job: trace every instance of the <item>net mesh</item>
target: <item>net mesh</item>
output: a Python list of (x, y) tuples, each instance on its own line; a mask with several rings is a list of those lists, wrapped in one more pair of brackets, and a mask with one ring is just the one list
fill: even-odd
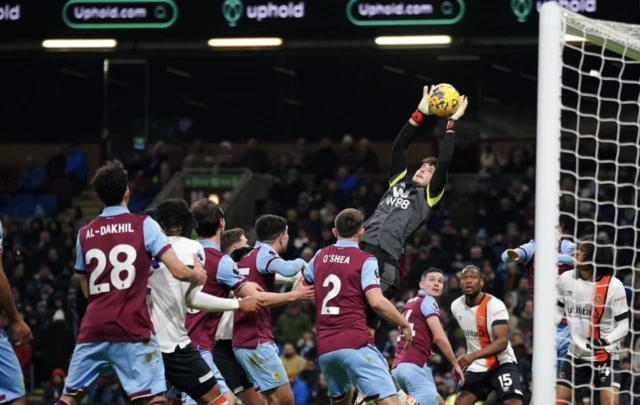
[[(609, 360), (604, 364), (589, 360), (585, 367), (580, 367), (579, 361), (570, 360), (573, 366), (569, 374), (558, 370), (558, 382), (563, 381), (572, 386), (575, 404), (594, 404), (615, 403), (600, 398), (601, 392), (595, 387), (611, 383), (620, 387), (620, 404), (640, 403), (640, 234), (640, 26), (591, 19), (565, 11), (563, 15), (563, 46), (561, 173), (560, 209), (564, 235), (568, 240), (578, 241), (586, 235), (596, 235), (596, 252), (613, 247), (614, 274), (625, 286), (630, 313), (630, 331), (610, 358), (619, 358), (619, 364)], [(574, 302), (578, 298), (565, 295), (568, 304), (590, 306), (593, 302)], [(576, 42), (568, 39), (584, 39)], [(583, 317), (591, 319), (586, 312)], [(563, 343), (559, 333), (559, 344)], [(583, 330), (574, 334), (589, 332)]]

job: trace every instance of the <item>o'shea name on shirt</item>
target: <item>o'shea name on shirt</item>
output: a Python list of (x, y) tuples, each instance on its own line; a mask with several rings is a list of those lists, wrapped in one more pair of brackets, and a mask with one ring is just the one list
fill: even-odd
[(98, 229), (88, 229), (86, 235), (85, 239), (89, 239), (98, 236), (105, 236), (111, 234), (134, 233), (131, 223), (120, 223), (118, 224), (114, 224), (102, 226)]
[(350, 256), (336, 255), (324, 255), (322, 259), (323, 263), (332, 263), (345, 264), (349, 264), (350, 260)]

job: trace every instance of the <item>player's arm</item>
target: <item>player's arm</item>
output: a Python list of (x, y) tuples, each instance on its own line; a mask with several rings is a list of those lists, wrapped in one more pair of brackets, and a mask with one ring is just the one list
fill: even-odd
[(465, 96), (461, 96), (461, 104), (457, 111), (449, 118), (445, 135), (438, 158), (438, 164), (432, 176), (432, 178), (426, 190), (426, 196), (429, 206), (433, 207), (439, 202), (443, 195), (447, 181), (448, 172), (453, 156), (455, 141), (455, 136), (454, 123), (463, 116), (468, 105), (468, 101)]
[(404, 317), (388, 299), (383, 296), (380, 286), (378, 267), (378, 263), (375, 258), (371, 257), (364, 262), (361, 274), (361, 287), (370, 306), (379, 316), (386, 320), (403, 328), (403, 335), (405, 339), (405, 345), (408, 347), (412, 340), (413, 336), (409, 321)]
[(77, 237), (76, 248), (76, 261), (74, 266), (76, 273), (76, 275), (79, 279), (80, 286), (84, 296), (88, 300), (89, 296), (88, 280), (86, 276), (86, 265), (85, 261), (84, 256), (80, 242), (81, 234), (79, 233)]
[(421, 305), (421, 311), (426, 320), (427, 325), (433, 336), (433, 341), (440, 349), (443, 354), (451, 364), (453, 366), (456, 373), (462, 379), (464, 378), (462, 370), (461, 370), (449, 341), (443, 329), (439, 315), (439, 309), (435, 299), (429, 297), (424, 299)]
[(503, 252), (501, 256), (502, 261), (506, 263), (521, 263), (526, 264), (530, 261), (533, 256), (535, 252), (535, 242), (532, 240), (528, 243), (520, 246), (514, 249), (508, 249)]
[(239, 300), (228, 298), (221, 298), (202, 292), (202, 286), (190, 289), (190, 290), (186, 298), (187, 305), (191, 308), (213, 313), (239, 310), (243, 312), (256, 312), (260, 307), (260, 303), (257, 297), (249, 297)]
[(32, 334), (29, 328), (21, 318), (13, 299), (13, 295), (8, 280), (3, 269), (2, 254), (2, 230), (0, 227), (0, 311), (4, 311), (8, 318), (13, 328), (13, 339), (16, 343), (18, 345), (29, 343), (32, 339)]
[(508, 347), (509, 339), (509, 324), (508, 326), (509, 317), (508, 312), (503, 302), (492, 299), (487, 307), (488, 317), (487, 322), (491, 321), (491, 326), (494, 338), (492, 342), (483, 349), (461, 356), (458, 361), (463, 370), (476, 360), (485, 358), (495, 356), (503, 351)]
[(614, 319), (615, 327), (606, 338), (592, 340), (595, 347), (603, 347), (614, 344), (623, 339), (628, 335), (630, 328), (629, 329), (630, 319), (630, 313), (627, 301), (626, 292), (622, 283), (617, 282), (611, 292), (609, 292), (607, 300), (607, 307), (611, 307), (611, 315)]
[(575, 243), (566, 240), (562, 240), (560, 245), (560, 249), (561, 253), (558, 256), (558, 264), (563, 265), (574, 266), (575, 262), (575, 247), (576, 247)]
[(406, 151), (417, 133), (420, 126), (428, 120), (434, 120), (435, 118), (430, 112), (428, 101), (429, 87), (425, 86), (423, 89), (423, 97), (420, 102), (418, 108), (411, 116), (409, 120), (402, 129), (394, 141), (392, 151), (392, 155), (389, 170), (389, 185), (392, 187), (404, 179), (407, 174), (407, 160)]
[(286, 277), (279, 274), (275, 274), (275, 284), (280, 285), (292, 285), (294, 284), (302, 278), (302, 272), (300, 272), (295, 275), (291, 277)]
[(143, 224), (145, 248), (150, 254), (166, 266), (173, 277), (181, 281), (192, 283), (198, 285), (203, 285), (206, 281), (206, 273), (200, 264), (197, 259), (193, 270), (188, 268), (180, 259), (172, 248), (169, 242), (158, 223), (150, 217), (146, 217)]

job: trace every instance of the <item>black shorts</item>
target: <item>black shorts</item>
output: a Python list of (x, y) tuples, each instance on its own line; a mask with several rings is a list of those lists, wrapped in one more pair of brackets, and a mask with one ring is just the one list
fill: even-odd
[(474, 395), (481, 401), (485, 401), (491, 392), (495, 391), (501, 402), (514, 398), (518, 398), (523, 399), (522, 383), (520, 373), (516, 363), (505, 363), (490, 371), (482, 373), (472, 372), (467, 371), (464, 376), (465, 381), (463, 386), (461, 387), (461, 391), (467, 391)]
[(590, 387), (592, 383), (597, 388), (609, 388), (614, 387), (619, 389), (621, 386), (621, 376), (620, 363), (618, 360), (603, 362), (594, 362), (581, 360), (567, 356), (563, 361), (561, 369), (558, 373), (557, 380), (557, 384), (570, 388), (573, 390), (586, 387)]
[(210, 391), (217, 383), (216, 379), (213, 372), (209, 366), (192, 344), (189, 344), (182, 349), (178, 348), (172, 353), (162, 353), (163, 360), (168, 391), (172, 391), (184, 392), (196, 401)]
[[(397, 261), (380, 248), (380, 247), (366, 243), (361, 243), (360, 249), (374, 255), (377, 259), (380, 279), (380, 284), (383, 295), (390, 300), (394, 298), (399, 289), (399, 271)], [(370, 329), (378, 329), (380, 322), (380, 318), (371, 307), (367, 305), (366, 312), (367, 324)]]
[(219, 340), (216, 341), (213, 353), (213, 358), (214, 362), (224, 379), (231, 392), (236, 395), (249, 388), (253, 388), (252, 381), (236, 358), (232, 346), (232, 340)]

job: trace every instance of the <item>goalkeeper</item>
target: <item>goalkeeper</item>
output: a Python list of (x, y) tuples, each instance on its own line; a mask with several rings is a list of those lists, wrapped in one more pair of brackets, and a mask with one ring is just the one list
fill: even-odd
[[(421, 125), (435, 117), (431, 112), (428, 101), (430, 90), (426, 85), (423, 90), (423, 97), (417, 109), (394, 141), (391, 162), (389, 170), (389, 189), (383, 196), (375, 212), (364, 224), (365, 232), (361, 242), (361, 249), (374, 255), (378, 262), (381, 288), (384, 296), (389, 299), (394, 297), (399, 285), (398, 261), (403, 252), (405, 242), (411, 234), (426, 222), (432, 210), (443, 196), (447, 178), (448, 168), (452, 159), (455, 140), (454, 123), (464, 115), (468, 102), (466, 97), (461, 96), (461, 104), (457, 111), (449, 118), (443, 144), (438, 158), (430, 157), (423, 160), (420, 169), (410, 178), (408, 177), (406, 152), (412, 140), (418, 132)], [(373, 335), (381, 322), (375, 312), (367, 307), (367, 323)]]

